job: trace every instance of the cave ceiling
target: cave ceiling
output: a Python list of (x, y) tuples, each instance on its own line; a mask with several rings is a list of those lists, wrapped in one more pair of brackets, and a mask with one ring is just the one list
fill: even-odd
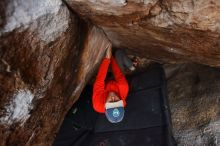
[(160, 62), (171, 63), (190, 62), (194, 62), (211, 66), (219, 67), (220, 65), (220, 7), (220, 1), (204, 0), (126, 0), (102, 0), (98, 1), (94, 0), (65, 0), (69, 7), (77, 13), (81, 17), (87, 21), (90, 21), (98, 27), (102, 28), (115, 47), (120, 48), (124, 48), (147, 58)]

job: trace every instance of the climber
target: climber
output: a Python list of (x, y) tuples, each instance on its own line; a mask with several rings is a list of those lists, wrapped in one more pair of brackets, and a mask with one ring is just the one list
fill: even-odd
[[(106, 116), (108, 120), (112, 123), (116, 123), (121, 122), (124, 116), (124, 108), (126, 105), (126, 99), (128, 92), (129, 89), (127, 81), (124, 75), (118, 65), (114, 57), (112, 57), (112, 46), (110, 45), (106, 51), (106, 55), (101, 64), (94, 84), (93, 91), (93, 98), (92, 96), (93, 107), (97, 112), (101, 113), (105, 113)], [(111, 66), (114, 77), (115, 80), (108, 80), (105, 85), (105, 80), (108, 70), (109, 64), (111, 64)], [(124, 55), (118, 55), (120, 56), (118, 57), (122, 56)]]

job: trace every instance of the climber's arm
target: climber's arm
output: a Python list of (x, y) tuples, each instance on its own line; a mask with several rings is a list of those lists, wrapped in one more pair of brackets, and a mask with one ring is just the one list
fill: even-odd
[(94, 109), (98, 112), (103, 113), (105, 112), (105, 103), (106, 99), (105, 84), (105, 80), (107, 73), (110, 62), (111, 56), (111, 46), (107, 49), (106, 54), (106, 55), (101, 64), (99, 68), (99, 70), (94, 84), (93, 91), (93, 98), (92, 96), (93, 105)]
[(127, 98), (128, 90), (129, 90), (128, 83), (124, 75), (118, 65), (114, 57), (112, 57), (111, 62), (112, 71), (114, 75), (115, 79), (118, 84), (119, 89), (121, 98), (124, 100), (125, 103), (126, 96)]

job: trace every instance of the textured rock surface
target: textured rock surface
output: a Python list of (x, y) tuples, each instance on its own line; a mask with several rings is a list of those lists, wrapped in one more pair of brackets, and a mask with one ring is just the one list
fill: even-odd
[(63, 119), (65, 114), (75, 101), (76, 101), (84, 86), (97, 68), (100, 61), (109, 43), (102, 31), (96, 28), (86, 24), (68, 10), (66, 6), (59, 0), (39, 0), (35, 1), (29, 0), (4, 0), (0, 2), (1, 9), (0, 30), (0, 123), (0, 145), (14, 146), (29, 145), (51, 145), (56, 131)]
[(171, 65), (165, 67), (167, 73), (168, 83), (168, 91), (170, 100), (172, 117), (173, 125), (173, 129), (175, 137), (180, 146), (220, 146), (220, 92), (220, 69), (211, 68), (206, 66), (199, 65), (193, 64), (183, 64), (175, 66)]
[[(109, 42), (101, 30), (89, 24), (85, 23), (71, 12), (67, 8), (61, 0), (0, 0), (0, 111), (0, 145), (51, 145), (52, 142), (65, 114), (79, 96), (84, 86), (94, 73), (98, 66)], [(220, 2), (208, 0), (137, 0), (65, 0), (71, 8), (86, 20), (90, 20), (95, 24), (101, 27), (116, 47), (126, 48), (128, 52), (137, 54), (141, 57), (146, 57), (161, 62), (177, 63), (190, 61), (220, 67), (220, 25)], [(220, 118), (219, 87), (220, 70), (194, 64), (183, 64), (166, 66), (170, 101), (174, 128), (174, 133), (179, 145), (194, 145), (198, 146), (209, 145), (220, 146)]]
[(139, 53), (143, 56), (162, 62), (170, 62), (170, 63), (191, 61), (212, 66), (220, 66), (220, 24), (219, 26), (220, 18), (220, 1), (206, 0), (142, 0), (103, 0), (99, 1), (93, 0), (65, 0), (73, 10), (74, 10), (82, 17), (87, 20), (91, 20), (95, 24), (101, 27), (112, 41), (115, 46), (123, 48), (133, 49), (133, 52)]

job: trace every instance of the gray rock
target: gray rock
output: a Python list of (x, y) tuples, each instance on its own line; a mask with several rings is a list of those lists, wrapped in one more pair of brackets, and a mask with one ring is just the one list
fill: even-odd
[(216, 146), (220, 145), (220, 92), (220, 69), (214, 68), (209, 67), (196, 64), (183, 64), (181, 65), (169, 65), (165, 66), (166, 73), (168, 81), (168, 91), (170, 102), (172, 116), (173, 128), (174, 134), (176, 139), (180, 146)]

